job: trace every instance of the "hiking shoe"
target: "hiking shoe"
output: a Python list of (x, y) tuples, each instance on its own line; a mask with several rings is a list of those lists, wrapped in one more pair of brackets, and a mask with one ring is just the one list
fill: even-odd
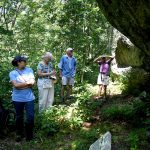
[(61, 102), (64, 103), (65, 101), (64, 97), (61, 97)]
[(15, 141), (18, 142), (22, 141), (23, 137), (21, 135), (17, 135)]
[(97, 96), (93, 98), (95, 100), (99, 100), (103, 98), (102, 96)]
[(33, 136), (32, 138), (26, 138), (26, 142), (29, 142), (34, 140)]
[(73, 99), (75, 97), (73, 96), (68, 96), (67, 99)]
[(105, 102), (108, 100), (108, 96), (104, 96), (103, 99), (104, 103)]

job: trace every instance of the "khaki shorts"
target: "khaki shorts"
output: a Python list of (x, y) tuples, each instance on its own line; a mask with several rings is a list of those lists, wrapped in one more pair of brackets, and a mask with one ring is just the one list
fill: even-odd
[(64, 76), (62, 78), (62, 85), (70, 85), (74, 86), (74, 78), (73, 77), (69, 78)]
[(99, 85), (108, 85), (109, 83), (109, 76), (108, 76), (104, 74), (99, 73), (97, 81), (98, 86)]

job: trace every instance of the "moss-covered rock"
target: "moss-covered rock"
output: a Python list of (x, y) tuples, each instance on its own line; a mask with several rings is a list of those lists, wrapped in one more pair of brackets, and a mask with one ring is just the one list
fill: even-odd
[(127, 38), (123, 37), (122, 37), (117, 41), (117, 45), (115, 53), (116, 53), (116, 60), (119, 68), (120, 67), (126, 67), (130, 66), (135, 67), (141, 67), (143, 64), (143, 57), (141, 53), (141, 50), (132, 44)]
[(140, 94), (141, 91), (147, 91), (147, 93), (150, 89), (150, 85), (148, 83), (150, 82), (149, 78), (150, 80), (150, 76), (144, 69), (136, 68), (132, 68), (132, 69), (124, 74), (124, 76), (122, 76), (122, 80), (123, 86), (122, 88), (123, 92), (127, 93), (128, 94), (132, 94), (136, 96), (138, 95), (136, 94)]

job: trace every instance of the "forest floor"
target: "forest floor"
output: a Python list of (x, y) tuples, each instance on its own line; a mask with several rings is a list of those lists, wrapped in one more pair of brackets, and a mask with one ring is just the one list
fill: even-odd
[[(111, 83), (108, 90), (109, 92), (109, 99), (103, 103), (102, 100), (103, 99), (97, 100), (95, 98), (98, 88), (97, 86), (93, 86), (89, 85), (87, 87), (93, 94), (92, 99), (93, 103), (97, 104), (98, 103), (102, 103), (102, 105), (101, 106), (97, 105), (93, 110), (93, 114), (92, 119), (88, 121), (83, 123), (80, 129), (71, 130), (66, 128), (62, 129), (57, 133), (55, 135), (43, 137), (42, 135), (38, 133), (40, 131), (36, 130), (35, 133), (35, 138), (34, 140), (30, 142), (26, 142), (25, 139), (21, 142), (19, 143), (15, 142), (15, 134), (14, 132), (10, 132), (8, 136), (6, 136), (6, 138), (0, 140), (0, 150), (88, 150), (91, 144), (95, 141), (103, 134), (108, 131), (110, 131), (112, 135), (112, 150), (150, 150), (150, 146), (145, 139), (145, 135), (141, 139), (137, 136), (143, 133), (143, 135), (146, 131), (142, 128), (134, 128), (128, 123), (122, 120), (115, 120), (108, 118), (104, 119), (103, 115), (106, 109), (116, 105), (122, 105), (129, 104), (132, 102), (133, 98), (132, 96), (125, 96), (121, 94), (120, 85), (116, 83)], [(70, 102), (69, 102), (65, 105), (69, 105)]]

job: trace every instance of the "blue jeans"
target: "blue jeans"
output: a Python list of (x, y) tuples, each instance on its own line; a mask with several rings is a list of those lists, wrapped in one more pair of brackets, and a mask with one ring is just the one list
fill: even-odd
[(17, 134), (19, 135), (23, 135), (24, 131), (24, 108), (26, 111), (26, 125), (30, 126), (33, 130), (34, 120), (34, 101), (24, 102), (19, 102), (13, 101), (14, 106), (16, 111), (16, 124)]

